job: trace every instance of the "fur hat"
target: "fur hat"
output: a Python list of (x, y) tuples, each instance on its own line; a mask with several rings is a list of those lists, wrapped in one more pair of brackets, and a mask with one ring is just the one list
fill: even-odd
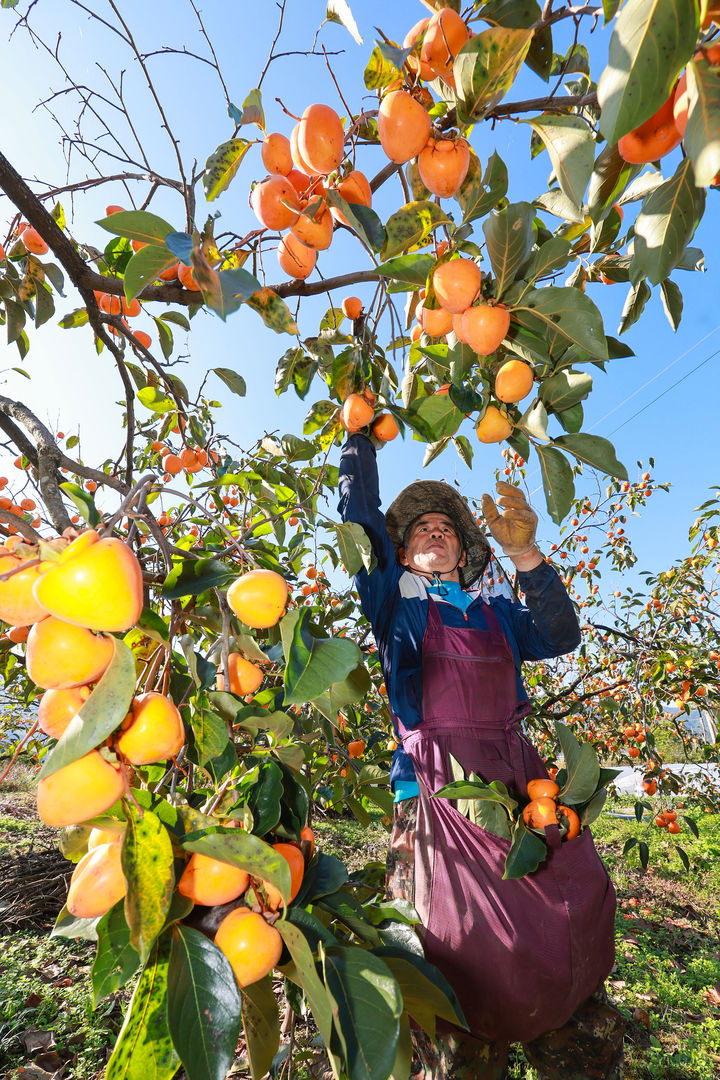
[(388, 508), (386, 515), (386, 526), (397, 552), (404, 546), (407, 529), (421, 515), (432, 512), (444, 514), (452, 520), (458, 531), (467, 560), (466, 566), (458, 568), (460, 583), (463, 588), (468, 588), (481, 577), (490, 559), (490, 547), (483, 532), (478, 525), (465, 499), (450, 485), (442, 481), (425, 480), (416, 482), (404, 488)]

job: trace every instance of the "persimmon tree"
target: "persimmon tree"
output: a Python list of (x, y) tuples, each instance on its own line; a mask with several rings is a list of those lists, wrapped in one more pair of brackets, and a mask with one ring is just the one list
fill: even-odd
[[(716, 503), (703, 507), (692, 556), (648, 582), (650, 601), (620, 587), (607, 625), (596, 583), (600, 550), (620, 572), (634, 560), (619, 523), (655, 490), (648, 477), (632, 485), (610, 442), (583, 431), (583, 403), (593, 391), (593, 374), (631, 351), (606, 329), (587, 287), (602, 280), (628, 283), (621, 333), (640, 318), (654, 287), (675, 327), (683, 308), (675, 271), (701, 269), (703, 252), (690, 246), (720, 166), (718, 79), (713, 13), (695, 0), (633, 0), (576, 6), (521, 0), (426, 5), (430, 14), (413, 28), (383, 25), (357, 87), (322, 48), (342, 108), (302, 101), (284, 131), (267, 131), (263, 102), (279, 56), (286, 2), (262, 73), (238, 107), (198, 8), (190, 1), (204, 49), (143, 49), (115, 0), (97, 12), (71, 0), (66, 9), (108, 36), (108, 60), (97, 88), (78, 78), (37, 8), (3, 0), (9, 35), (24, 35), (59, 66), (67, 87), (44, 100), (62, 129), (68, 181), (62, 185), (25, 181), (23, 163), (0, 156), (5, 227), (0, 250), (0, 319), (23, 367), (37, 344), (36, 330), (52, 319), (117, 371), (124, 415), (107, 459), (90, 464), (22, 400), (0, 396), (0, 428), (15, 466), (0, 498), (0, 600), (20, 616), (0, 643), (5, 687), (29, 709), (23, 747), (38, 757), (41, 785), (87, 757), (122, 776), (122, 798), (70, 822), (82, 875), (54, 933), (96, 938), (95, 1000), (138, 979), (106, 1076), (172, 1076), (182, 1064), (191, 1080), (225, 1075), (243, 1024), (252, 1075), (265, 1075), (279, 1047), (280, 1028), (271, 970), (283, 976), (290, 1011), (309, 1005), (336, 1076), (373, 1080), (410, 1075), (410, 1016), (433, 1034), (436, 1016), (462, 1021), (452, 990), (423, 959), (408, 905), (384, 902), (382, 882), (371, 868), (351, 879), (340, 860), (311, 848), (313, 811), (391, 812), (387, 780), (393, 732), (375, 648), (344, 576), (373, 565), (368, 537), (324, 512), (338, 480), (332, 452), (349, 431), (369, 424), (380, 442), (402, 430), (426, 446), (426, 463), (452, 446), (469, 466), (474, 444), (459, 428), (470, 416), (481, 443), (506, 443), (506, 473), (539, 462), (550, 517), (564, 530), (556, 558), (587, 617), (588, 640), (578, 659), (535, 670), (537, 733), (553, 761), (554, 720), (565, 720), (601, 749), (641, 760), (660, 794), (676, 788), (655, 746), (654, 730), (673, 696), (686, 711), (694, 695), (718, 702), (715, 591), (703, 578), (715, 565)], [(44, 618), (16, 605), (23, 575), (49, 576), (88, 541), (119, 540), (139, 563), (141, 608), (121, 629), (82, 622), (88, 633), (108, 630), (112, 657), (62, 729), (34, 714), (40, 691), (32, 654)], [(275, 390), (310, 402), (302, 433), (273, 434), (242, 448), (223, 430), (204, 378), (195, 392), (176, 374), (177, 330), (189, 333), (201, 308), (234, 327), (256, 317), (287, 340), (275, 365)], [(217, 77), (229, 118), (227, 138), (200, 167), (174, 132), (171, 109), (156, 87), (157, 52), (200, 64)], [(552, 168), (548, 187), (509, 203), (507, 165), (492, 147), (495, 128), (510, 121)], [(238, 614), (233, 584), (253, 571), (271, 571), (291, 587), (288, 607), (269, 622)], [(199, 856), (241, 874), (242, 899), (203, 904), (186, 880)], [(159, 757), (142, 760), (130, 735), (152, 694), (173, 706), (161, 706), (171, 734)], [(144, 85), (143, 104), (174, 161), (174, 174), (134, 121), (121, 69), (130, 62)], [(124, 896), (99, 915), (82, 903), (100, 863)], [(258, 218), (199, 212), (198, 196), (220, 208), (241, 187)], [(328, 295), (327, 308), (310, 337), (297, 331), (306, 298)], [(81, 209), (88, 194), (105, 185), (112, 203), (91, 231)], [(240, 363), (203, 372), (241, 397), (247, 390)], [(338, 234), (354, 243), (353, 264), (322, 277)], [(267, 957), (260, 977), (240, 979), (239, 941)], [(363, 46), (349, 3), (331, 0), (326, 13)], [(575, 495), (582, 469), (599, 471), (597, 497)], [(375, 286), (368, 306), (342, 294), (360, 283)], [(234, 946), (215, 935), (231, 913)], [(513, 100), (513, 88), (534, 82), (538, 93)], [(372, 177), (362, 169), (370, 152), (383, 163)], [(590, 70), (607, 37), (607, 65)], [(711, 781), (694, 798), (712, 807)], [(609, 521), (600, 545), (586, 537)], [(373, 209), (379, 191), (391, 212)]]

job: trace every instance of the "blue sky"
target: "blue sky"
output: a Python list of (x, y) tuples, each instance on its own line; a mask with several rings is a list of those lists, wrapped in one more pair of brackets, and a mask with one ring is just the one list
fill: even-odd
[[(706, 252), (706, 274), (674, 273), (686, 299), (683, 320), (676, 335), (669, 327), (656, 289), (642, 319), (624, 337), (637, 356), (609, 363), (606, 375), (593, 369), (595, 388), (585, 407), (585, 430), (611, 439), (633, 478), (637, 461), (656, 457), (655, 477), (673, 484), (670, 494), (654, 496), (642, 519), (628, 528), (644, 568), (658, 570), (683, 553), (693, 512), (719, 477), (715, 466), (718, 356), (720, 349), (720, 281), (715, 253), (720, 191), (709, 191), (706, 213), (694, 242)], [(241, 445), (249, 445), (267, 430), (298, 431), (312, 401), (325, 396), (323, 383), (316, 379), (304, 403), (291, 391), (278, 398), (273, 391), (275, 364), (293, 339), (268, 332), (252, 312), (243, 309), (225, 323), (201, 311), (180, 351), (187, 363), (175, 370), (195, 391), (209, 366), (234, 366), (248, 381), (248, 397), (234, 398), (217, 379), (206, 390), (223, 403), (218, 424)], [(109, 439), (108, 409), (120, 396), (113, 365), (106, 356), (96, 357), (88, 329), (62, 332), (52, 323), (33, 335), (27, 366), (30, 382), (10, 370), (18, 362), (15, 347), (0, 343), (1, 392), (22, 398), (57, 431), (82, 430), (84, 457), (90, 462), (118, 449), (122, 435)], [(1, 33), (5, 92), (13, 101), (3, 109), (2, 150), (25, 177), (63, 185), (67, 174), (58, 128), (46, 108), (34, 109), (39, 100), (66, 88), (61, 71), (20, 31), (9, 44)], [(175, 176), (175, 155), (134, 63), (115, 36), (66, 2), (34, 8), (31, 24), (53, 46), (61, 29), (60, 54), (76, 81), (110, 89), (97, 65), (101, 64), (113, 79), (124, 68), (124, 93), (154, 169)], [(177, 55), (157, 55), (148, 61), (186, 165), (202, 161), (233, 132), (217, 77), (208, 66)], [(277, 6), (207, 0), (202, 13), (234, 103), (239, 106), (257, 82), (277, 26)], [(375, 107), (361, 80), (378, 26), (397, 41), (427, 10), (416, 0), (394, 0), (390, 6), (369, 0), (352, 0), (351, 5), (365, 43), (359, 47), (341, 25), (325, 25), (317, 40), (330, 51), (345, 50), (330, 58), (351, 108)], [(466, 494), (477, 496), (491, 487), (493, 469), (501, 463), (499, 447), (478, 444), (468, 421), (465, 432), (475, 446), (474, 468), (469, 472), (451, 447), (423, 473), (424, 444), (397, 440), (380, 455), (383, 499), (386, 505), (402, 485), (421, 475), (458, 481)], [(343, 111), (323, 58), (290, 56), (273, 62), (262, 86), (268, 128), (289, 134), (292, 123), (275, 100), (276, 96), (296, 115), (314, 101), (324, 101)], [(511, 200), (527, 199), (543, 192), (551, 166), (545, 153), (530, 161), (528, 127), (508, 121), (476, 125), (471, 140), (482, 162), (496, 150), (509, 166)], [(180, 0), (161, 0), (150, 5), (133, 0), (121, 6), (142, 51), (171, 47), (208, 52), (191, 7)], [(240, 234), (257, 225), (247, 202), (250, 183), (263, 175), (258, 148), (250, 150), (231, 188), (213, 204), (205, 205), (199, 188), (197, 222), (211, 212), (222, 214), (215, 232), (227, 225)], [(86, 196), (61, 199), (76, 236), (102, 247), (108, 236), (94, 224), (108, 203), (130, 204), (120, 184), (109, 184)], [(323, 2), (289, 0), (277, 52), (309, 49), (325, 9)], [(318, 263), (326, 276), (370, 265), (356, 240), (342, 232)], [(601, 309), (608, 333), (616, 333), (627, 286), (588, 285), (588, 294)], [(541, 514), (540, 535), (548, 545), (557, 534), (545, 511), (538, 470), (531, 459), (527, 485)], [(322, 297), (303, 302), (299, 318), (301, 336), (313, 334), (328, 301)], [(185, 227), (180, 197), (165, 191), (150, 206), (181, 229)], [(402, 201), (399, 186), (385, 185), (374, 204), (383, 219)], [(357, 165), (371, 177), (385, 162), (380, 148), (360, 148)], [(509, 100), (539, 95), (546, 85), (528, 73), (512, 89)], [(606, 55), (610, 29), (597, 28), (591, 50), (594, 63)], [(78, 112), (64, 93), (49, 106), (67, 119)], [(268, 283), (282, 279), (271, 255), (267, 267)], [(672, 174), (680, 151), (664, 161), (664, 175)], [(369, 301), (372, 288), (360, 285), (350, 291)], [(11, 25), (12, 13), (0, 13), (0, 32)], [(9, 220), (7, 200), (0, 201), (0, 223)], [(58, 307), (65, 312), (76, 305), (72, 296)], [(95, 9), (110, 19), (102, 0)]]

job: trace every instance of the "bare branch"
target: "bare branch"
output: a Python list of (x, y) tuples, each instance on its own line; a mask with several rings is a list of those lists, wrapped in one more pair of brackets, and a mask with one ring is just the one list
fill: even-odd
[(16, 530), (33, 543), (37, 543), (41, 538), (39, 533), (29, 524), (15, 514), (8, 510), (0, 509), (0, 522), (13, 526)]

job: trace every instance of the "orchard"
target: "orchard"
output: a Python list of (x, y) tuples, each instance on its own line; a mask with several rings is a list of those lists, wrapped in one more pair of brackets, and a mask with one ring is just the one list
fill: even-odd
[[(296, 0), (278, 2), (262, 57), (239, 40), (228, 54), (221, 25), (190, 1), (193, 40), (168, 46), (169, 29), (120, 3), (39, 5), (3, 0), (0, 30), (50, 63), (53, 83), (26, 82), (60, 134), (44, 151), (43, 175), (0, 148), (0, 312), (6, 368), (34, 389), (0, 396), (3, 474), (0, 480), (0, 662), (8, 717), (0, 725), (4, 777), (18, 759), (36, 767), (38, 817), (58, 830), (75, 868), (54, 934), (98, 942), (92, 973), (94, 1005), (129, 985), (133, 992), (105, 1074), (108, 1080), (170, 1079), (182, 1067), (190, 1080), (222, 1080), (243, 1037), (253, 1080), (268, 1074), (293, 1016), (311, 1014), (335, 1080), (408, 1080), (411, 1020), (433, 1037), (437, 1021), (464, 1022), (453, 988), (423, 956), (411, 905), (385, 899), (382, 871), (355, 873), (316, 843), (313, 822), (343, 814), (390, 824), (389, 766), (396, 743), (377, 651), (349, 579), (374, 565), (370, 541), (360, 526), (336, 520), (337, 452), (348, 432), (368, 431), (379, 449), (400, 437), (422, 445), (425, 466), (439, 457), (522, 483), (539, 468), (547, 516), (558, 531), (544, 552), (561, 574), (582, 618), (583, 644), (575, 654), (528, 669), (534, 708), (527, 725), (557, 781), (505, 806), (507, 836), (534, 836), (533, 855), (508, 859), (507, 876), (528, 874), (544, 859), (543, 828), (552, 821), (571, 840), (600, 814), (620, 765), (642, 769), (636, 833), (625, 854), (647, 869), (650, 833), (661, 831), (674, 858), (690, 867), (682, 841), (720, 807), (716, 743), (704, 742), (687, 722), (700, 710), (713, 720), (720, 709), (720, 492), (715, 488), (690, 524), (688, 551), (638, 585), (630, 524), (667, 485), (641, 462), (633, 480), (609, 440), (585, 429), (584, 402), (633, 355), (622, 334), (641, 319), (655, 291), (675, 329), (684, 309), (676, 274), (703, 269), (703, 216), (720, 183), (720, 8), (697, 0), (612, 0), (577, 6), (555, 1), (418, 2), (416, 24), (401, 24), (392, 5), (372, 6), (375, 41), (363, 41), (348, 0), (331, 0), (310, 49), (281, 35)], [(251, 439), (225, 425), (222, 404), (270, 389), (305, 413), (287, 434), (259, 403)], [(75, 415), (34, 391), (61, 335), (83, 374)], [(542, 159), (547, 184), (510, 202), (511, 177), (494, 143), (510, 124), (530, 160)], [(279, 81), (285, 57), (326, 72), (326, 98), (308, 98), (302, 78)], [(609, 284), (626, 290), (618, 337), (607, 333), (601, 299)], [(346, 77), (344, 48), (363, 51), (362, 82)], [(517, 588), (493, 558), (486, 588)], [(208, 119), (177, 130), (190, 106)], [(667, 768), (679, 760), (697, 766), (690, 775)], [(468, 782), (457, 777), (473, 814)]]

